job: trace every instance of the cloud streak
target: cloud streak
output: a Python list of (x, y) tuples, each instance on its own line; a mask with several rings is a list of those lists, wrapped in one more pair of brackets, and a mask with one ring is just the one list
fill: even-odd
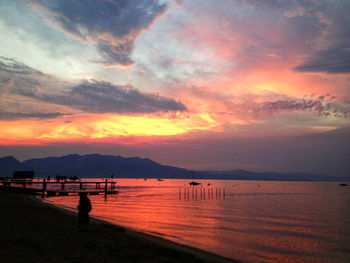
[(9, 73), (26, 74), (42, 74), (41, 72), (30, 67), (12, 58), (1, 56), (0, 57), (0, 71)]
[(58, 29), (82, 42), (94, 44), (100, 54), (104, 57), (104, 61), (99, 62), (107, 66), (119, 66), (128, 67), (135, 64), (131, 57), (134, 47), (134, 43), (143, 31), (149, 29), (156, 19), (166, 12), (167, 8), (167, 4), (161, 3), (157, 0), (150, 0), (140, 1), (136, 0), (120, 1), (104, 1), (100, 0), (92, 1), (75, 0), (63, 1), (59, 0), (55, 1), (37, 0), (35, 3), (35, 9), (45, 13), (52, 22), (56, 25)]
[(1, 113), (0, 111), (0, 120), (9, 120), (26, 119), (30, 118), (39, 119), (50, 119), (59, 117), (67, 115), (67, 114), (62, 113), (58, 112), (50, 112), (46, 113), (40, 112), (31, 112), (27, 113), (19, 112), (6, 112), (2, 111)]
[[(21, 96), (52, 104), (68, 106), (73, 109), (91, 113), (107, 113), (126, 114), (149, 113), (177, 111), (186, 111), (187, 109), (184, 104), (171, 98), (164, 97), (157, 94), (142, 92), (130, 85), (117, 85), (107, 82), (95, 80), (83, 80), (78, 85), (64, 82), (51, 76), (44, 74), (21, 63), (11, 58), (0, 58), (0, 81), (1, 85), (0, 90), (0, 95), (4, 95), (8, 94)], [(56, 117), (61, 115), (58, 113), (44, 114), (40, 115), (36, 114), (16, 113), (17, 114), (4, 113), (4, 116), (13, 117), (36, 117), (41, 118), (50, 116)]]
[(339, 73), (350, 73), (350, 45), (346, 48), (334, 48), (321, 51), (314, 54), (314, 55), (301, 65), (294, 68), (294, 70), (301, 72), (316, 72)]
[(186, 106), (185, 105), (172, 99), (153, 94), (146, 94), (136, 89), (131, 85), (114, 85), (108, 82), (92, 80), (90, 81), (85, 81), (74, 87), (69, 91), (53, 95), (49, 94), (41, 95), (33, 95), (38, 99), (57, 104), (69, 106), (73, 108), (88, 112), (97, 113), (117, 113), (121, 114), (140, 113), (149, 113), (175, 111), (186, 111)]
[[(261, 113), (269, 113), (271, 114), (276, 113), (287, 112), (308, 111), (318, 116), (332, 116), (340, 118), (346, 118), (350, 117), (350, 105), (345, 103), (344, 104), (336, 103), (332, 101), (334, 97), (330, 97), (328, 94), (323, 96), (320, 96), (316, 99), (310, 99), (280, 100), (264, 102), (262, 105), (254, 110), (254, 113), (260, 114)], [(329, 97), (328, 99), (325, 97)]]

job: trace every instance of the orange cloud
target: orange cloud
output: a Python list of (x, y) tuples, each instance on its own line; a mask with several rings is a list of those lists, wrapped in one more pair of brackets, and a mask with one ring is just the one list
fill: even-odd
[(67, 118), (58, 118), (54, 120), (34, 120), (2, 121), (0, 123), (2, 128), (0, 132), (0, 144), (24, 144), (39, 143), (55, 141), (69, 141), (96, 140), (121, 137), (134, 136), (144, 137), (151, 136), (172, 136), (185, 134), (193, 131), (208, 130), (215, 130), (219, 124), (207, 114), (195, 114), (191, 116), (183, 116), (179, 113), (172, 116), (141, 115), (139, 116), (115, 115), (110, 114), (98, 115), (78, 115)]

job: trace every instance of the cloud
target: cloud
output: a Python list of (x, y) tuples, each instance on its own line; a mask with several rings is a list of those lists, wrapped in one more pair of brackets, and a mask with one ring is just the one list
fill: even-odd
[[(313, 113), (318, 116), (332, 116), (340, 118), (346, 118), (350, 117), (350, 105), (347, 103), (342, 104), (332, 101), (334, 97), (332, 97), (331, 98), (329, 94), (320, 96), (316, 99), (307, 99), (283, 100), (269, 101), (264, 103), (259, 107), (254, 110), (254, 113), (274, 113), (287, 112), (308, 111)], [(325, 98), (329, 96), (329, 99)]]
[(41, 72), (30, 67), (12, 58), (1, 56), (0, 57), (0, 71), (11, 73), (26, 74), (42, 74)]
[(350, 73), (350, 46), (346, 49), (336, 49), (336, 48), (320, 51), (314, 54), (314, 55), (301, 65), (294, 68), (294, 70), (301, 72), (316, 72), (339, 73)]
[(68, 115), (63, 113), (57, 112), (48, 112), (50, 113), (36, 112), (25, 113), (19, 112), (7, 112), (3, 111), (1, 112), (0, 113), (0, 119), (3, 120), (7, 120), (26, 119), (30, 118), (41, 119), (49, 119), (56, 118), (61, 116)]
[(345, 1), (333, 2), (324, 1), (319, 7), (317, 15), (319, 22), (325, 25), (325, 29), (320, 36), (322, 40), (321, 47), (315, 47), (316, 51), (311, 53), (302, 64), (294, 68), (295, 71), (304, 72), (315, 72), (338, 73), (350, 73), (350, 29), (348, 25), (350, 24), (350, 3)]
[[(107, 82), (95, 80), (83, 80), (78, 84), (68, 83), (54, 77), (40, 73), (38, 76), (38, 71), (18, 62), (14, 59), (9, 59), (0, 57), (0, 95), (22, 96), (46, 103), (58, 105), (68, 106), (73, 109), (91, 113), (111, 113), (124, 114), (147, 113), (178, 111), (186, 111), (187, 109), (184, 104), (173, 99), (151, 93), (146, 93), (142, 92), (130, 85), (117, 85)], [(44, 114), (40, 116), (35, 114), (31, 115), (23, 112), (22, 117), (34, 117), (34, 115), (38, 117), (49, 117), (50, 114)], [(58, 117), (59, 113), (51, 113), (52, 117)], [(6, 60), (12, 62), (6, 64)], [(7, 117), (11, 115), (7, 112)], [(16, 117), (20, 117), (19, 112)], [(14, 118), (16, 114), (11, 114)]]
[(35, 9), (45, 13), (54, 23), (57, 27), (67, 35), (71, 36), (80, 41), (94, 44), (99, 52), (105, 60), (101, 62), (107, 66), (122, 66), (126, 67), (131, 66), (135, 63), (130, 57), (134, 48), (134, 43), (141, 33), (149, 28), (167, 9), (167, 3), (161, 3), (157, 0), (150, 0), (140, 1), (136, 0), (120, 1), (122, 0), (110, 1), (99, 0), (91, 1), (76, 0), (62, 1), (60, 0), (52, 1), (45, 0), (41, 1), (37, 0), (35, 3)]
[(58, 104), (70, 106), (73, 108), (89, 112), (98, 113), (120, 113), (124, 114), (135, 113), (149, 113), (175, 111), (186, 111), (186, 106), (185, 105), (172, 99), (153, 94), (146, 94), (134, 88), (130, 85), (114, 85), (108, 82), (90, 80), (73, 87), (69, 92), (63, 92), (57, 96), (46, 95), (41, 97), (43, 100)]

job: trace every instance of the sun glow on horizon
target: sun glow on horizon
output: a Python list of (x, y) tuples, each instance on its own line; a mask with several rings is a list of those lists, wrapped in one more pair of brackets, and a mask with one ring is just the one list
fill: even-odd
[(91, 115), (71, 117), (69, 119), (59, 118), (55, 120), (49, 120), (4, 121), (0, 122), (2, 129), (0, 132), (0, 144), (6, 144), (10, 141), (21, 144), (29, 144), (34, 141), (40, 142), (57, 141), (68, 141), (86, 139), (105, 139), (122, 136), (172, 136), (185, 134), (192, 131), (207, 130), (215, 130), (219, 124), (207, 114), (192, 115), (189, 117), (180, 117), (168, 118), (160, 116), (147, 115), (141, 116), (113, 115), (106, 114), (104, 115)]

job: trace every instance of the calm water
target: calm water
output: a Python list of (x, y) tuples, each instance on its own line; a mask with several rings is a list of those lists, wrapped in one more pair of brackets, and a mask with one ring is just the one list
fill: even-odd
[[(201, 180), (202, 186), (188, 186), (189, 180), (170, 180), (158, 181), (152, 178), (145, 181), (141, 179), (121, 179), (117, 181), (119, 195), (108, 197), (107, 202), (102, 195), (90, 196), (93, 206), (91, 215), (113, 223), (148, 233), (161, 236), (176, 242), (192, 246), (246, 262), (350, 262), (350, 186), (342, 187), (337, 183), (282, 182)], [(48, 200), (71, 209), (76, 208), (79, 197), (75, 196), (68, 197), (53, 197)]]

